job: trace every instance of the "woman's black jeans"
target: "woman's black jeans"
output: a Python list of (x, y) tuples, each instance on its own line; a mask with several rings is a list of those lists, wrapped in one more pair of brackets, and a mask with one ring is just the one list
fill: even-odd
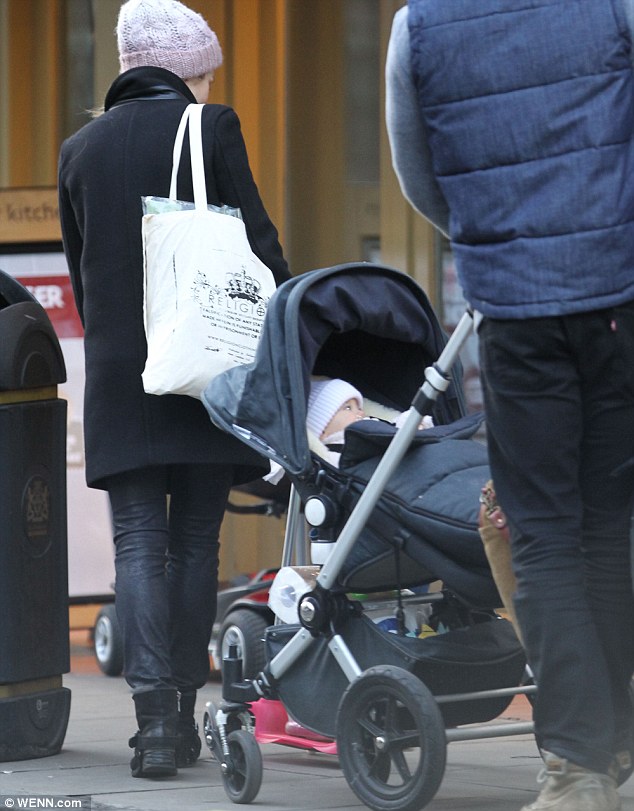
[(491, 467), (498, 499), (509, 521), (517, 586), (514, 602), (538, 688), (534, 717), (539, 744), (545, 749), (593, 771), (607, 771), (614, 752), (629, 747), (632, 717), (629, 687), (634, 665), (634, 607), (630, 561), (630, 524), (634, 494), (634, 302), (622, 307), (561, 317), (520, 320), (484, 320), (478, 329)]
[(215, 465), (171, 465), (137, 470), (110, 477), (108, 488), (113, 518), (115, 550), (115, 603), (124, 641), (124, 675), (133, 692), (160, 689), (177, 689), (183, 692), (203, 687), (209, 675), (208, 647), (216, 609), (219, 542), (219, 532), (233, 477), (232, 467)]

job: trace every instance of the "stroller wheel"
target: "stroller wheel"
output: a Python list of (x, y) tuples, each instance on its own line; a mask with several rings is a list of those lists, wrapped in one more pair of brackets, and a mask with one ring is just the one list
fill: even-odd
[(227, 737), (230, 757), (230, 763), (222, 763), (222, 778), (226, 794), (232, 802), (240, 804), (249, 804), (257, 795), (261, 785), (263, 772), (261, 752), (253, 734), (241, 729), (232, 731)]
[(216, 734), (215, 723), (216, 709), (212, 702), (207, 702), (206, 709), (203, 718), (203, 732), (205, 741), (211, 753), (215, 757), (217, 757)]
[[(208, 701), (204, 712), (202, 729), (205, 741), (213, 757), (218, 760), (222, 760), (222, 746), (220, 740), (220, 734), (216, 723), (217, 709), (213, 701)], [(254, 731), (254, 716), (248, 709), (236, 711), (234, 710), (225, 716), (225, 732), (227, 736), (232, 732), (242, 729), (253, 735)]]
[(106, 676), (120, 676), (123, 669), (123, 639), (114, 603), (110, 603), (103, 606), (97, 616), (94, 629), (94, 640), (95, 654), (99, 668)]
[(342, 768), (348, 784), (360, 800), (375, 811), (419, 811), (434, 797), (442, 781), (446, 760), (446, 737), (443, 719), (433, 696), (421, 681), (404, 669), (391, 666), (377, 666), (367, 670), (346, 689), (339, 706), (337, 717), (337, 747)]
[(256, 611), (242, 608), (229, 612), (223, 621), (218, 637), (218, 650), (222, 661), (228, 654), (230, 645), (236, 645), (238, 654), (242, 659), (242, 674), (244, 679), (252, 679), (256, 677), (266, 664), (266, 654), (263, 640), (265, 630), (269, 624), (268, 619)]

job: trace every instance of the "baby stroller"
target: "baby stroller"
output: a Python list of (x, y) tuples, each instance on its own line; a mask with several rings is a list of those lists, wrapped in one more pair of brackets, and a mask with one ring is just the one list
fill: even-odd
[[(482, 418), (465, 414), (456, 355), (472, 326), (466, 313), (449, 344), (423, 291), (410, 277), (387, 267), (363, 263), (314, 271), (284, 283), (271, 299), (255, 361), (217, 376), (204, 392), (203, 401), (214, 423), (283, 467), (292, 484), (282, 566), (308, 564), (306, 523), (312, 550), (329, 548), (312, 586), (296, 596), (296, 623), (272, 625), (265, 634), (266, 665), (254, 680), (242, 680), (240, 657), (233, 650), (223, 664), (223, 701), (218, 709), (210, 705), (204, 721), (207, 744), (220, 762), (227, 794), (234, 802), (249, 803), (258, 793), (262, 776), (256, 703), (279, 700), (291, 719), (317, 736), (333, 739), (346, 780), (360, 800), (377, 811), (413, 811), (424, 807), (436, 794), (444, 774), (447, 741), (532, 732), (532, 724), (478, 726), (499, 716), (521, 688), (526, 659), (510, 623), (493, 612), (501, 604), (477, 531), (478, 497), (489, 476), (485, 446), (473, 438)], [(308, 446), (306, 407), (311, 374), (344, 378), (371, 400), (398, 411), (413, 410), (399, 430), (385, 422), (363, 420), (349, 427), (339, 467), (333, 467)], [(389, 633), (368, 617), (357, 595), (396, 590), (401, 633)], [(429, 622), (445, 632), (423, 637), (403, 634), (405, 609), (400, 596), (406, 589), (430, 611)], [(435, 581), (444, 583), (443, 591), (416, 595), (420, 587)], [(432, 414), (435, 428), (417, 430), (423, 414)]]

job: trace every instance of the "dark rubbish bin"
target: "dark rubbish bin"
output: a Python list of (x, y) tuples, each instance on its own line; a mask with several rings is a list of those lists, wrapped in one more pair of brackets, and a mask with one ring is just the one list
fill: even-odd
[(0, 270), (0, 762), (51, 756), (59, 751), (65, 737), (70, 708), (70, 690), (62, 686), (62, 674), (70, 670), (68, 604), (66, 493), (66, 402), (57, 396), (57, 384), (66, 381), (65, 365), (57, 337), (45, 311), (21, 284)]

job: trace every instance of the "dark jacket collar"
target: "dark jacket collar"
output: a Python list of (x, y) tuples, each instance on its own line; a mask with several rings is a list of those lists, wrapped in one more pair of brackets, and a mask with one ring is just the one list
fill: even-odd
[(195, 103), (196, 99), (183, 80), (168, 70), (157, 67), (138, 67), (129, 70), (119, 75), (110, 88), (105, 99), (105, 110), (129, 102), (147, 100), (178, 99), (191, 103)]

